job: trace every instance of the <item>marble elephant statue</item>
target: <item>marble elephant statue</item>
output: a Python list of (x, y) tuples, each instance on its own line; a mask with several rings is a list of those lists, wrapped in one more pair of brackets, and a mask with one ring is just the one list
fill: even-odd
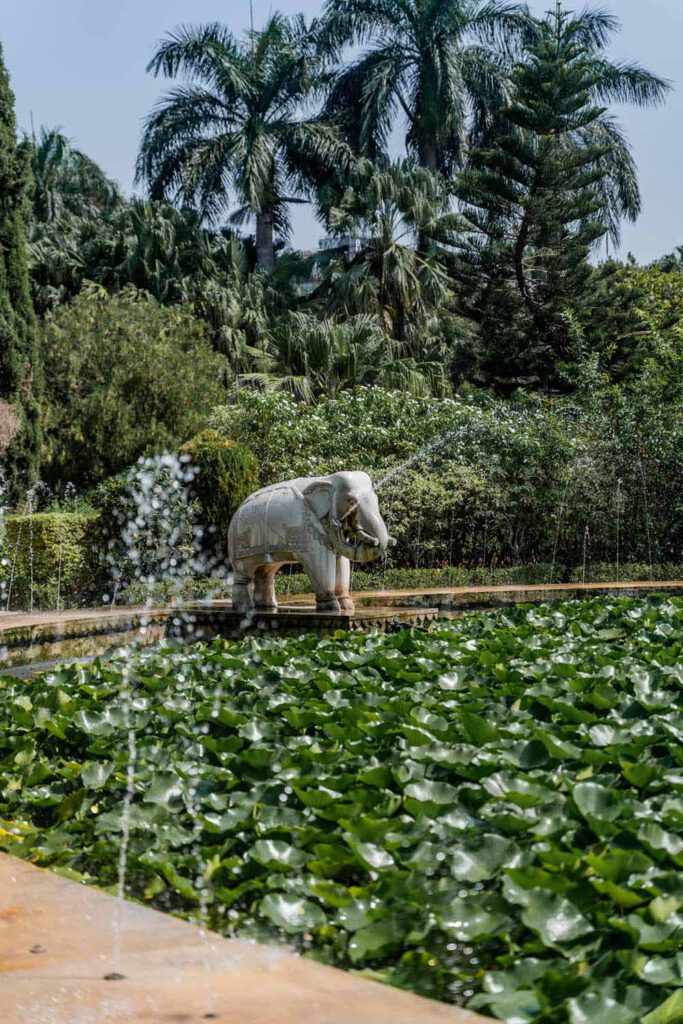
[(228, 533), (229, 555), (234, 576), (233, 589), (233, 607), (238, 611), (278, 609), (274, 588), (274, 576), (284, 564), (301, 563), (310, 578), (315, 593), (317, 610), (331, 612), (353, 612), (353, 603), (349, 593), (351, 560), (367, 564), (379, 558), (396, 542), (389, 534), (379, 510), (378, 501), (369, 476), (363, 472), (340, 472), (325, 477), (299, 478), (269, 486), (251, 495), (240, 507), (231, 520)]

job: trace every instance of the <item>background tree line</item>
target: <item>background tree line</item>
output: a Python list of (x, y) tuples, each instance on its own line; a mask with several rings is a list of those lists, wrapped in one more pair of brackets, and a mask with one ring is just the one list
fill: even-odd
[[(163, 444), (180, 444), (205, 423), (211, 405), (224, 404), (240, 389), (282, 390), (309, 404), (365, 383), (425, 396), (444, 396), (474, 385), (506, 395), (523, 388), (553, 395), (579, 392), (589, 378), (631, 386), (653, 359), (675, 358), (680, 310), (673, 298), (668, 322), (660, 329), (643, 309), (660, 281), (680, 275), (680, 260), (642, 272), (615, 262), (590, 261), (606, 238), (618, 243), (621, 222), (636, 219), (641, 205), (634, 159), (610, 107), (615, 101), (654, 106), (664, 100), (669, 84), (636, 64), (615, 61), (606, 54), (619, 23), (602, 9), (572, 15), (560, 5), (538, 19), (522, 4), (481, 0), (327, 0), (318, 20), (273, 15), (263, 28), (236, 38), (219, 24), (179, 29), (160, 41), (147, 69), (172, 83), (145, 123), (136, 175), (148, 198), (127, 200), (98, 166), (59, 130), (47, 128), (18, 141), (7, 77), (0, 90), (0, 163), (5, 272), (0, 274), (0, 393), (5, 472), (16, 494), (40, 473), (52, 482), (89, 486)], [(312, 203), (323, 229), (341, 244), (307, 259), (289, 248), (291, 206)], [(341, 242), (350, 235), (360, 242), (351, 255)]]

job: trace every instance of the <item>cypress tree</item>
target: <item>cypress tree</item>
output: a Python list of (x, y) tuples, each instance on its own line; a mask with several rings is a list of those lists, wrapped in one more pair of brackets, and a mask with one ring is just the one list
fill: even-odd
[(30, 176), (27, 148), (17, 145), (17, 130), (14, 106), (14, 99), (0, 49), (0, 400), (12, 407), (19, 419), (19, 430), (2, 456), (2, 466), (10, 498), (16, 498), (22, 489), (34, 482), (38, 474), (41, 437), (41, 421), (42, 369), (39, 359), (38, 328), (31, 300), (27, 255), (26, 222)]
[(556, 11), (536, 23), (522, 59), (513, 73), (510, 103), (503, 112), (509, 128), (488, 148), (473, 152), (470, 166), (460, 176), (458, 191), (472, 230), (471, 243), (465, 250), (461, 265), (473, 303), (471, 311), (480, 322), (481, 346), (479, 362), (483, 378), (504, 387), (525, 384), (566, 387), (567, 365), (576, 357), (581, 333), (572, 317), (591, 273), (588, 258), (592, 245), (608, 230), (602, 181), (607, 147), (586, 143), (587, 129), (604, 116), (606, 110), (591, 101), (595, 65), (571, 19), (558, 5)]

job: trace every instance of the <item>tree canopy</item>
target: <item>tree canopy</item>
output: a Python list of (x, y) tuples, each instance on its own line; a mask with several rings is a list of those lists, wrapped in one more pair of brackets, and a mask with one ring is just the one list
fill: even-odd
[(29, 169), (26, 148), (18, 147), (13, 95), (0, 48), (0, 404), (0, 411), (7, 448), (3, 460), (11, 494), (33, 483), (37, 475), (41, 453), (41, 422), (42, 368), (39, 355), (37, 326), (31, 300), (27, 256), (26, 227), (29, 198)]
[(224, 214), (235, 196), (240, 206), (232, 212), (232, 221), (239, 224), (252, 215), (256, 222), (257, 264), (262, 269), (271, 270), (275, 261), (274, 234), (286, 237), (289, 231), (288, 204), (302, 201), (309, 189), (309, 172), (327, 167), (348, 156), (329, 123), (318, 117), (305, 115), (304, 107), (317, 86), (322, 61), (315, 45), (315, 32), (301, 17), (291, 20), (275, 13), (262, 31), (253, 31), (241, 42), (219, 24), (179, 29), (159, 45), (148, 67), (155, 74), (186, 79), (162, 99), (146, 122), (138, 166), (138, 179), (148, 182), (152, 198), (172, 198), (195, 207), (211, 221)]

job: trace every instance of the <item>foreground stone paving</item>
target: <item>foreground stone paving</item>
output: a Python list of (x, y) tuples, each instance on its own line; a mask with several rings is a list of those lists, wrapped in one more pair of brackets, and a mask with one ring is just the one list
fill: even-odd
[(130, 901), (120, 905), (122, 980), (104, 980), (112, 968), (116, 898), (0, 853), (0, 1018), (3, 1024), (181, 1024), (210, 1019), (229, 1024), (486, 1024), (489, 1019), (407, 993), (296, 956), (283, 948), (227, 939)]

